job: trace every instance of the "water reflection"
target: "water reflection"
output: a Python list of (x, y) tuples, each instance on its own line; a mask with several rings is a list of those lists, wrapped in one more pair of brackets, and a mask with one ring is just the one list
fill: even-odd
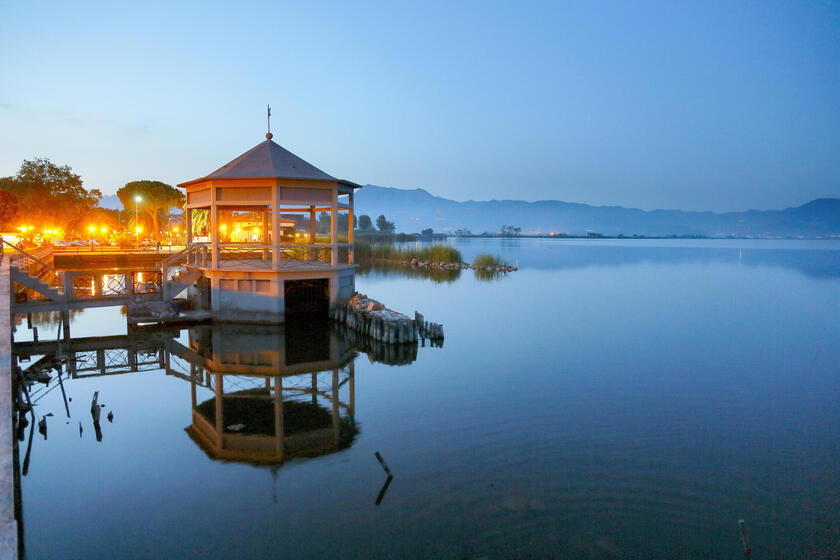
[(758, 242), (746, 240), (704, 240), (685, 245), (679, 240), (653, 240), (645, 241), (623, 240), (589, 241), (570, 241), (546, 239), (506, 239), (502, 240), (452, 239), (453, 244), (462, 252), (465, 260), (470, 261), (479, 253), (486, 252), (497, 254), (502, 258), (519, 264), (520, 269), (562, 270), (595, 267), (616, 267), (648, 263), (672, 265), (677, 264), (730, 264), (748, 267), (778, 267), (796, 270), (810, 277), (823, 278), (840, 278), (840, 244), (832, 241), (768, 241)]
[[(13, 360), (19, 374), (17, 437), (23, 442), (27, 426), (30, 430), (24, 464), (24, 476), (30, 460), (34, 430), (38, 422), (35, 412), (39, 400), (59, 387), (69, 423), (70, 411), (64, 387), (65, 381), (163, 370), (166, 375), (186, 380), (190, 386), (192, 423), (184, 429), (190, 437), (212, 459), (275, 466), (293, 458), (320, 456), (350, 447), (359, 431), (355, 418), (354, 361), (359, 352), (366, 352), (370, 361), (407, 365), (417, 359), (417, 345), (386, 345), (324, 322), (291, 318), (285, 325), (265, 326), (237, 324), (199, 325), (185, 331), (160, 329), (134, 328), (124, 335), (18, 342), (13, 345)], [(97, 442), (104, 439), (99, 406), (95, 394), (90, 410)], [(39, 421), (46, 440), (45, 416)], [(79, 433), (82, 438), (85, 427), (79, 422)]]
[[(338, 451), (351, 445), (358, 431), (354, 417), (355, 394), (353, 361), (357, 353), (338, 331), (320, 328), (318, 324), (302, 323), (286, 328), (227, 325), (197, 327), (189, 330), (189, 348), (173, 344), (167, 362), (166, 373), (190, 378), (193, 422), (185, 431), (213, 459), (261, 464), (278, 464), (296, 457), (313, 457)], [(212, 398), (198, 403), (197, 392), (202, 387), (213, 392)], [(175, 361), (189, 367), (178, 371)]]

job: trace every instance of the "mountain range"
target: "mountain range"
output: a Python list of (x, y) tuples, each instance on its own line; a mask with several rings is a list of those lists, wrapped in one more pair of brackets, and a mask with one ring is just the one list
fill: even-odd
[[(540, 234), (561, 233), (572, 235), (584, 235), (595, 233), (611, 236), (622, 235), (667, 236), (671, 235), (723, 237), (728, 236), (777, 237), (840, 237), (840, 199), (830, 198), (817, 199), (800, 206), (779, 210), (753, 210), (721, 213), (674, 210), (645, 210), (615, 206), (596, 206), (552, 200), (531, 202), (519, 200), (456, 201), (436, 196), (423, 189), (404, 189), (366, 185), (356, 193), (355, 202), (356, 215), (368, 214), (374, 221), (381, 214), (394, 221), (398, 232), (419, 232), (427, 227), (442, 233), (453, 233), (457, 230), (469, 230), (473, 233), (498, 233), (503, 226), (520, 227), (522, 233)], [(100, 202), (101, 207), (121, 209), (122, 205), (116, 195), (105, 195)]]
[(823, 237), (840, 237), (840, 199), (830, 198), (817, 199), (797, 207), (780, 210), (752, 210), (722, 213), (675, 210), (645, 210), (615, 206), (597, 206), (553, 200), (529, 202), (520, 200), (456, 201), (435, 196), (423, 189), (404, 189), (366, 185), (355, 196), (356, 215), (368, 214), (374, 222), (380, 213), (395, 223), (397, 231), (417, 232), (430, 227), (436, 232), (453, 233), (457, 230), (469, 230), (473, 233), (498, 233), (504, 225), (521, 228), (521, 233), (585, 235), (596, 233), (609, 236), (625, 235), (664, 236), (675, 235), (686, 236)]

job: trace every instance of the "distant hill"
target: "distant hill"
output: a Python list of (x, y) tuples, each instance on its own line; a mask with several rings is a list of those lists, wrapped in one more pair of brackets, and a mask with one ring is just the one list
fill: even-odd
[(503, 225), (520, 227), (523, 233), (563, 233), (579, 235), (595, 232), (605, 235), (646, 235), (651, 236), (678, 235), (790, 237), (840, 236), (840, 199), (818, 199), (798, 207), (778, 210), (718, 213), (675, 210), (645, 210), (615, 206), (596, 206), (552, 200), (531, 202), (514, 200), (499, 200), (458, 202), (433, 195), (422, 189), (411, 190), (367, 185), (357, 192), (355, 200), (356, 215), (368, 214), (374, 221), (380, 213), (395, 222), (398, 231), (417, 232), (430, 227), (437, 232), (453, 232), (458, 229), (468, 229), (474, 233), (499, 232)]

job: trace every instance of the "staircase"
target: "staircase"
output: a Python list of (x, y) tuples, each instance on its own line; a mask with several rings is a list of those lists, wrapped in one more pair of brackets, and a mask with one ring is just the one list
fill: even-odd
[(169, 301), (179, 294), (185, 289), (196, 282), (203, 275), (200, 270), (185, 268), (192, 258), (194, 260), (197, 247), (193, 246), (185, 249), (165, 259), (161, 263), (161, 273), (164, 301)]
[(172, 277), (163, 284), (163, 297), (165, 302), (172, 299), (188, 287), (194, 284), (204, 274), (199, 270), (178, 270)]
[(62, 287), (53, 287), (42, 279), (59, 278), (59, 286), (63, 286), (63, 277), (55, 268), (44, 260), (52, 256), (52, 250), (44, 248), (28, 252), (2, 239), (3, 250), (7, 245), (15, 251), (3, 251), (9, 257), (10, 269), (10, 277), (12, 281), (41, 295), (54, 302), (61, 302), (65, 300), (65, 295)]

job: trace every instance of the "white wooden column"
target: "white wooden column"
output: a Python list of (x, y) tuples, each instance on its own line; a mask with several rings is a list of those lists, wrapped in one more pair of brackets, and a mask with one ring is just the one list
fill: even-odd
[(281, 259), (281, 250), (279, 246), (281, 243), (281, 219), (279, 211), (282, 191), (280, 186), (276, 184), (272, 187), (272, 263), (275, 270), (280, 269)]
[(220, 235), (219, 228), (218, 209), (214, 201), (211, 205), (210, 212), (210, 225), (211, 229), (210, 233), (211, 245), (211, 269), (217, 269), (219, 264), (219, 239)]
[[(310, 205), (309, 216), (309, 239), (308, 243), (312, 245), (316, 243), (317, 229), (315, 206)], [(316, 261), (318, 260), (317, 248), (311, 248), (309, 252), (309, 260)]]
[(330, 237), (331, 249), (331, 266), (335, 267), (338, 263), (337, 232), (338, 221), (337, 210), (337, 187), (333, 187), (330, 214), (330, 225), (331, 233)]
[(348, 250), (348, 264), (354, 264), (354, 193), (352, 189), (349, 195), (349, 203), (348, 226), (348, 242), (350, 246)]

